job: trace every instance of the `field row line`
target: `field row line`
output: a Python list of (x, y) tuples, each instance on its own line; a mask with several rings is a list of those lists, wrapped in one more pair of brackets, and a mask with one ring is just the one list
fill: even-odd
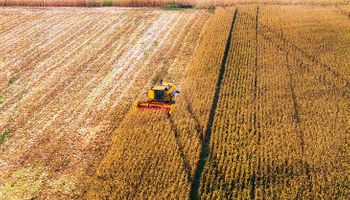
[[(278, 43), (271, 38), (270, 36), (269, 38), (268, 33), (272, 33), (275, 37), (273, 38), (277, 38), (281, 40), (283, 44), (279, 46), (281, 50), (286, 51), (288, 49), (295, 52), (295, 51), (298, 52), (307, 59), (321, 66), (327, 71), (331, 72), (334, 76), (340, 78), (348, 83), (349, 83), (349, 80), (340, 74), (329, 65), (325, 63), (322, 62), (317, 56), (313, 55), (300, 47), (281, 34), (281, 33), (275, 30), (269, 26), (265, 24), (260, 24), (260, 26), (262, 30), (261, 34), (265, 39), (269, 40), (274, 43)], [(243, 13), (246, 15), (252, 20), (255, 20), (255, 17), (252, 16), (247, 13)]]
[[(254, 105), (253, 120), (253, 129), (254, 127), (253, 134), (258, 136), (257, 146), (259, 149), (260, 145), (260, 130), (258, 130), (257, 119), (257, 111), (258, 109), (256, 105), (257, 99), (258, 82), (259, 66), (258, 57), (259, 59), (259, 11), (259, 7), (258, 6), (256, 10), (256, 14), (255, 25), (256, 23), (255, 32), (256, 32), (255, 37), (256, 42), (255, 53), (255, 67), (254, 71), (253, 92), (253, 99), (255, 106)], [(255, 182), (257, 172), (261, 171), (260, 170), (260, 160), (259, 160), (257, 168), (257, 170), (253, 172), (253, 176), (252, 176), (250, 181), (252, 186), (250, 193), (251, 197), (251, 199), (255, 200), (256, 180)], [(257, 150), (256, 148), (253, 153), (256, 154)]]
[(206, 128), (204, 139), (202, 143), (199, 161), (196, 168), (192, 184), (191, 185), (190, 195), (190, 199), (199, 199), (199, 195), (198, 192), (200, 184), (202, 173), (206, 164), (209, 154), (210, 149), (209, 148), (210, 140), (215, 114), (216, 109), (218, 104), (219, 96), (224, 75), (228, 56), (231, 45), (232, 37), (238, 11), (238, 9), (236, 9), (234, 15), (231, 26), (228, 38), (226, 43), (226, 47), (224, 53), (221, 64), (221, 67), (219, 72), (217, 84), (215, 89), (215, 93), (213, 97), (213, 101), (209, 117)]

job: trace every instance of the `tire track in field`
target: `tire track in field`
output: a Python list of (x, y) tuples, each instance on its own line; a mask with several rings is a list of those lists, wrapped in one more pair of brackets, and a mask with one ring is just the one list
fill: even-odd
[[(301, 56), (314, 63), (317, 64), (322, 67), (325, 71), (329, 72), (334, 76), (344, 81), (348, 84), (350, 83), (349, 79), (335, 69), (334, 69), (329, 65), (325, 63), (322, 62), (320, 58), (307, 51), (300, 47), (292, 41), (284, 36), (279, 32), (275, 30), (269, 26), (265, 24), (260, 23), (261, 35), (262, 36), (267, 40), (271, 42), (276, 45), (279, 49), (287, 53), (288, 51), (299, 52)], [(251, 20), (255, 20), (255, 17), (252, 16), (248, 14), (246, 14)], [(273, 34), (274, 37), (279, 39), (272, 39), (274, 38), (268, 35), (269, 33)], [(281, 42), (276, 41), (281, 39)]]
[[(290, 89), (294, 112), (292, 116), (295, 124), (296, 131), (298, 132), (298, 136), (300, 140), (300, 144), (302, 155), (305, 155), (305, 144), (304, 133), (301, 126), (301, 120), (300, 107), (298, 101), (297, 95), (295, 89), (295, 83), (294, 74), (289, 63), (289, 62), (288, 52), (286, 55), (286, 65), (288, 72)], [(301, 161), (302, 166), (306, 169), (305, 170), (307, 176), (309, 193), (313, 192), (312, 191), (312, 180), (310, 172), (310, 166), (307, 162), (303, 161)], [(303, 198), (300, 193), (298, 191), (298, 198)]]
[(213, 97), (213, 102), (210, 113), (208, 121), (204, 139), (202, 145), (200, 155), (199, 157), (200, 159), (197, 165), (194, 176), (193, 181), (191, 185), (190, 195), (190, 199), (199, 199), (199, 189), (201, 178), (202, 173), (206, 164), (209, 154), (210, 149), (209, 148), (210, 140), (215, 114), (216, 109), (218, 104), (219, 96), (222, 82), (224, 74), (229, 51), (231, 46), (232, 37), (234, 28), (234, 24), (235, 24), (238, 11), (238, 9), (236, 9), (234, 15), (231, 26), (224, 53), (218, 78), (217, 84), (215, 89), (215, 93)]

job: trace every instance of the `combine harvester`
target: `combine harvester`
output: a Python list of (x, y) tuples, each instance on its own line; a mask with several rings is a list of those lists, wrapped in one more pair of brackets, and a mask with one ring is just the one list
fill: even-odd
[(138, 109), (143, 110), (159, 110), (165, 112), (169, 115), (171, 115), (173, 111), (175, 106), (175, 102), (174, 99), (176, 95), (180, 93), (176, 88), (175, 84), (171, 83), (168, 83), (161, 80), (159, 84), (154, 85), (147, 93), (148, 100), (143, 102), (136, 101), (134, 106)]

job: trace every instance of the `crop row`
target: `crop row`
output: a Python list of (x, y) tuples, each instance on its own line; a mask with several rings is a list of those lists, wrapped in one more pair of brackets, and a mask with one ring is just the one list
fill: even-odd
[[(203, 134), (208, 119), (217, 76), (225, 47), (226, 41), (233, 15), (233, 9), (218, 9), (216, 13), (211, 15), (203, 30), (198, 30), (200, 34), (198, 45), (192, 47), (195, 55), (186, 61), (183, 57), (175, 57), (176, 65), (166, 66), (157, 77), (173, 80), (178, 83), (182, 93), (177, 99), (175, 113), (169, 118), (162, 113), (131, 110), (124, 119), (114, 134), (113, 142), (106, 155), (98, 166), (95, 175), (90, 178), (90, 185), (87, 197), (92, 199), (108, 197), (115, 198), (158, 198), (185, 199), (189, 197), (194, 172), (198, 162)], [(186, 48), (189, 54), (193, 50)], [(187, 36), (192, 40), (197, 37)]]
[[(314, 53), (318, 50), (303, 47), (300, 32), (307, 32), (309, 38), (315, 38), (315, 42), (326, 35), (331, 35), (340, 47), (348, 49), (344, 40), (323, 26), (318, 27), (323, 32), (313, 32), (314, 27), (306, 25), (309, 21), (305, 19), (300, 22), (293, 8), (287, 7), (281, 12), (275, 8), (243, 6), (238, 9), (237, 21), (234, 28), (232, 46), (227, 64), (213, 127), (211, 138), (209, 157), (205, 167), (199, 192), (203, 198), (250, 199), (257, 199), (274, 198), (278, 199), (293, 198), (323, 199), (346, 198), (349, 194), (347, 187), (348, 178), (346, 165), (349, 161), (349, 151), (346, 144), (349, 139), (347, 120), (349, 113), (346, 108), (349, 104), (348, 99), (348, 72), (342, 67), (348, 63), (334, 64), (328, 60), (318, 58)], [(340, 14), (334, 13), (333, 20), (343, 23), (332, 24), (333, 29), (342, 30), (346, 29), (347, 25)], [(290, 15), (299, 23), (305, 23), (301, 26), (294, 27), (293, 20), (289, 19), (284, 25), (278, 18), (285, 19)], [(291, 36), (291, 31), (285, 30), (289, 27), (294, 30)], [(274, 34), (279, 31), (289, 34)], [(332, 40), (328, 41), (327, 45), (333, 45)], [(271, 24), (270, 19), (275, 20), (272, 28)], [(320, 14), (314, 7), (313, 12)], [(346, 56), (343, 51), (342, 56)], [(310, 48), (319, 48), (315, 46)]]
[(180, 7), (192, 7), (207, 8), (215, 6), (229, 6), (249, 4), (276, 5), (349, 5), (349, 2), (346, 0), (268, 0), (270, 1), (262, 0), (0, 0), (0, 6), (68, 6), (85, 7), (112, 6), (135, 7), (160, 7), (175, 4)]
[[(43, 9), (5, 8), (0, 13), (4, 18), (0, 18), (0, 24), (5, 24), (7, 19), (11, 26), (0, 26), (0, 41), (1, 76), (5, 75), (0, 93), (3, 98), (0, 104), (0, 133), (1, 141), (0, 167), (2, 172), (0, 176), (0, 192), (4, 197), (29, 198), (37, 196), (45, 198), (75, 198), (81, 196), (84, 191), (85, 176), (94, 174), (95, 165), (102, 159), (110, 145), (113, 134), (135, 99), (142, 96), (154, 77), (169, 66), (178, 73), (183, 66), (177, 64), (188, 61), (192, 54), (191, 50), (197, 46), (199, 36), (208, 19), (210, 14), (196, 11), (183, 12), (170, 12), (151, 10), (134, 10), (129, 12), (124, 9), (111, 10), (89, 9), (74, 10), (69, 8), (57, 9), (47, 8)], [(30, 191), (31, 183), (35, 186)], [(36, 172), (31, 175), (28, 171)]]
[(175, 4), (180, 7), (190, 7), (194, 6), (203, 8), (204, 7), (216, 6), (223, 5), (232, 5), (234, 1), (232, 0), (172, 0), (135, 0), (137, 1), (131, 0), (0, 0), (0, 6), (70, 6), (85, 7), (112, 6), (135, 7), (160, 7)]

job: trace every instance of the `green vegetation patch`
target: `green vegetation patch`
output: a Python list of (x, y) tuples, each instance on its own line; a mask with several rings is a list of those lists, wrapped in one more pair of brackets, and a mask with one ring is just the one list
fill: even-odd
[(212, 7), (207, 8), (207, 11), (210, 13), (215, 13), (215, 11), (216, 7), (214, 6), (210, 6)]
[(8, 89), (6, 89), (1, 92), (0, 93), (0, 105), (5, 102), (5, 99), (8, 94)]
[(113, 5), (113, 1), (111, 0), (104, 0), (102, 4), (104, 6), (112, 6)]
[(4, 95), (0, 95), (0, 106), (5, 100), (5, 99)]
[(190, 9), (195, 8), (194, 5), (190, 4), (177, 4), (173, 3), (175, 4), (170, 4), (163, 7), (161, 8), (164, 10), (175, 10), (186, 9)]
[(8, 86), (12, 85), (17, 79), (18, 81), (18, 77), (16, 76), (12, 76), (9, 81), (8, 84)]
[(3, 131), (0, 135), (0, 146), (3, 145), (10, 134), (10, 131), (8, 130)]
[(178, 5), (176, 4), (171, 4), (167, 5), (161, 8), (164, 10), (176, 10), (180, 9)]
[(151, 82), (151, 86), (155, 85), (156, 84), (161, 80), (162, 80), (162, 77), (161, 73), (157, 73), (152, 79)]

